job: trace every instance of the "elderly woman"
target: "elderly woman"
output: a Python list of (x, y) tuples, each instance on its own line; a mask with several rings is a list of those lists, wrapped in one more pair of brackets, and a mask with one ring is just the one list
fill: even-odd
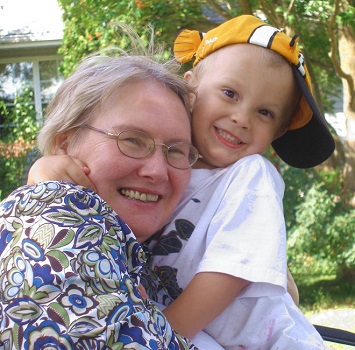
[[(168, 68), (142, 56), (121, 55), (116, 57), (95, 56), (84, 61), (72, 76), (64, 82), (48, 107), (44, 126), (38, 136), (38, 147), (44, 156), (61, 152), (82, 159), (90, 169), (90, 176), (98, 193), (71, 183), (51, 181), (17, 189), (0, 204), (0, 349), (43, 349), (48, 347), (62, 349), (100, 349), (107, 348), (152, 349), (186, 349), (194, 347), (186, 339), (174, 333), (163, 314), (148, 301), (142, 298), (138, 288), (140, 270), (145, 261), (144, 253), (139, 243), (161, 228), (172, 214), (190, 178), (191, 168), (198, 156), (197, 150), (191, 145), (189, 100), (192, 90)], [(121, 214), (128, 226), (115, 213)]]

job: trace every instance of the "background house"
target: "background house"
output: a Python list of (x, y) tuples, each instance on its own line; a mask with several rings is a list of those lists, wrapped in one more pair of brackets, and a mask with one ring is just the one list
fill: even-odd
[[(60, 57), (57, 53), (63, 34), (63, 25), (61, 15), (61, 10), (56, 0), (0, 0), (0, 101), (3, 101), (8, 109), (13, 108), (16, 95), (21, 94), (25, 87), (32, 95), (37, 118), (42, 120), (43, 109), (51, 98), (57, 86), (62, 80), (58, 72)], [(0, 128), (2, 123), (2, 117), (0, 113)]]

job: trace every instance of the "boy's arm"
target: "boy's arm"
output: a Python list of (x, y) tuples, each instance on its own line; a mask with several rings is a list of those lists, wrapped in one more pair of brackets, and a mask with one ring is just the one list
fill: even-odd
[(28, 175), (27, 184), (31, 185), (46, 180), (54, 180), (52, 181), (60, 180), (69, 182), (89, 188), (96, 192), (96, 188), (88, 176), (87, 176), (90, 172), (89, 168), (81, 160), (62, 154), (64, 155), (59, 155), (45, 156), (38, 159), (31, 167)]
[(289, 269), (287, 269), (287, 290), (290, 295), (297, 306), (299, 305), (299, 295), (298, 288)]
[(194, 277), (185, 289), (176, 300), (163, 311), (169, 322), (174, 330), (188, 338), (192, 338), (195, 334), (203, 329), (220, 314), (224, 311), (224, 310), (250, 282), (227, 274), (211, 272), (200, 272)]
[[(172, 326), (174, 330), (188, 338), (192, 338), (195, 334), (203, 329), (228, 307), (239, 294), (243, 288), (250, 284), (250, 282), (227, 274), (211, 272), (202, 272), (195, 275), (186, 288), (175, 301), (166, 308), (163, 312)], [(298, 289), (289, 270), (287, 268), (287, 289), (297, 306), (299, 301)]]

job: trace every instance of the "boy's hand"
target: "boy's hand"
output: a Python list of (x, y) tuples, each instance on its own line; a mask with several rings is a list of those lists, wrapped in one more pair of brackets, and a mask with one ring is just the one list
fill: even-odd
[(37, 160), (31, 167), (28, 175), (27, 184), (33, 184), (47, 180), (61, 180), (71, 182), (91, 189), (96, 191), (96, 188), (87, 175), (91, 172), (90, 171), (86, 164), (78, 159), (65, 155), (54, 155), (52, 156), (46, 156)]
[(148, 299), (149, 299), (149, 298), (148, 294), (147, 294), (145, 289), (142, 284), (139, 284), (138, 289), (143, 298)]

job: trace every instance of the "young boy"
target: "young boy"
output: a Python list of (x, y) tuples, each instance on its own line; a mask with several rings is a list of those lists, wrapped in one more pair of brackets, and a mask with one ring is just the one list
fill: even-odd
[[(201, 37), (197, 31), (182, 31), (175, 42), (175, 54), (182, 63), (195, 57), (194, 69), (185, 74), (186, 80), (197, 87), (197, 98), (193, 107), (192, 131), (194, 143), (202, 156), (193, 173), (190, 185), (169, 224), (148, 244), (152, 254), (150, 269), (145, 277), (145, 285), (149, 296), (167, 307), (164, 312), (175, 330), (188, 337), (192, 337), (202, 328), (227, 349), (318, 349), (325, 348), (319, 335), (298, 309), (287, 292), (286, 235), (282, 204), (284, 184), (275, 167), (261, 156), (271, 144), (280, 157), (292, 167), (312, 167), (326, 160), (334, 150), (334, 142), (312, 98), (310, 80), (295, 38), (291, 38), (252, 16), (240, 16), (224, 23)], [(155, 284), (156, 278), (150, 279), (151, 274), (158, 274), (162, 283)]]

